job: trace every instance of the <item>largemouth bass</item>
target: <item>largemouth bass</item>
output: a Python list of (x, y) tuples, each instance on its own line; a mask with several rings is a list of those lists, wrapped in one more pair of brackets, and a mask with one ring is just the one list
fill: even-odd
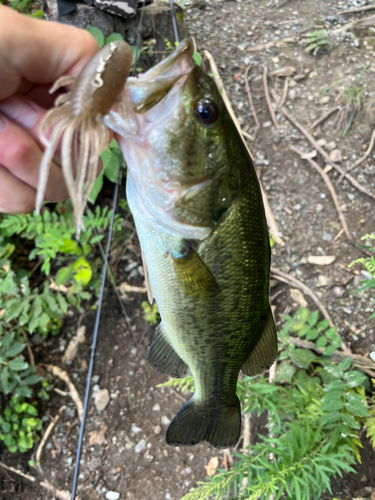
[(128, 167), (127, 200), (134, 218), (141, 246), (149, 300), (155, 299), (162, 319), (148, 353), (148, 362), (157, 371), (175, 377), (182, 377), (191, 372), (195, 385), (194, 396), (181, 408), (166, 432), (166, 442), (173, 446), (194, 445), (204, 440), (216, 447), (227, 447), (237, 444), (241, 429), (240, 404), (236, 394), (236, 384), (240, 370), (250, 376), (262, 372), (273, 363), (277, 352), (277, 337), (269, 301), (270, 244), (259, 182), (248, 152), (214, 82), (193, 60), (191, 42), (186, 40), (170, 56), (140, 77), (128, 79), (121, 98), (127, 113), (110, 112), (105, 121), (115, 132)]

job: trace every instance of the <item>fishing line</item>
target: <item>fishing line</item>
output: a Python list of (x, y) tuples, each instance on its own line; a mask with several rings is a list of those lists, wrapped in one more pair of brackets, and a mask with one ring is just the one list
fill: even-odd
[(108, 235), (105, 258), (104, 262), (101, 285), (97, 312), (95, 320), (88, 373), (86, 387), (82, 418), (76, 454), (76, 459), (72, 489), (72, 500), (75, 499), (77, 485), (79, 472), (80, 461), (83, 439), (89, 396), (94, 362), (95, 352), (97, 341), (101, 310), (103, 301), (106, 277), (111, 240), (118, 195), (120, 171), (121, 172), (122, 157), (120, 157), (118, 176), (114, 191), (113, 200), (113, 208)]
[[(120, 175), (123, 157), (120, 155), (119, 167), (117, 181), (115, 185), (113, 197), (113, 209), (111, 217), (105, 255), (101, 244), (100, 249), (104, 262), (100, 292), (93, 334), (87, 380), (86, 384), (85, 397), (83, 407), (83, 412), (78, 441), (75, 466), (72, 489), (71, 500), (75, 500), (78, 480), (84, 432), (87, 413), (94, 362), (102, 306), (108, 265), (108, 260), (111, 242), (118, 195)], [(140, 41), (144, 11), (146, 2), (144, 1), (142, 7), (140, 18), (137, 31), (137, 35), (136, 48), (134, 56), (134, 62), (132, 72), (133, 77), (136, 73), (136, 65), (140, 50)], [(170, 0), (170, 7), (175, 38), (177, 45), (179, 42), (176, 21), (172, 1)], [(123, 309), (126, 320), (127, 326), (130, 330), (134, 338), (129, 319), (124, 308)], [(110, 275), (115, 282), (112, 274)]]
[(175, 39), (176, 44), (179, 44), (179, 37), (177, 29), (175, 14), (175, 13), (172, 0), (169, 0), (170, 8), (172, 19), (173, 26)]

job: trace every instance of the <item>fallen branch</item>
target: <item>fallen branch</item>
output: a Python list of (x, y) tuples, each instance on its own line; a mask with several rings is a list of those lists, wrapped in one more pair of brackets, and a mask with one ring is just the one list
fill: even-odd
[[(347, 352), (335, 350), (331, 357), (334, 362), (341, 362), (345, 358), (350, 358), (354, 366), (361, 369), (374, 379), (375, 377), (375, 371), (373, 371), (375, 364), (371, 359), (361, 355), (356, 354), (346, 351)], [(288, 341), (295, 346), (314, 351), (320, 354), (324, 354), (324, 348), (317, 348), (313, 342), (290, 336)]]
[(333, 326), (333, 322), (328, 312), (317, 296), (312, 291), (308, 286), (304, 284), (296, 278), (288, 274), (283, 272), (276, 268), (271, 267), (271, 273), (273, 278), (279, 281), (285, 282), (285, 283), (294, 285), (301, 290), (312, 299), (319, 309), (325, 318), (329, 320), (331, 326)]
[(48, 371), (65, 382), (68, 387), (69, 391), (69, 395), (73, 401), (76, 405), (79, 420), (82, 421), (83, 409), (83, 405), (81, 401), (77, 390), (71, 380), (67, 372), (58, 367), (54, 365), (44, 365)]
[(66, 407), (64, 404), (59, 410), (58, 413), (53, 419), (47, 427), (39, 444), (36, 452), (35, 459), (36, 463), (39, 465), (40, 462), (43, 449), (53, 429), (57, 423), (60, 417), (62, 412)]
[(283, 93), (281, 98), (277, 104), (276, 109), (277, 110), (284, 106), (285, 102), (287, 98), (289, 86), (289, 78), (288, 76), (285, 80), (284, 86)]
[(39, 483), (33, 475), (26, 474), (19, 470), (11, 466), (8, 466), (4, 463), (0, 461), (0, 466), (7, 470), (16, 474), (39, 486), (41, 486), (49, 491), (53, 492), (54, 495), (61, 500), (71, 500), (71, 494), (64, 490), (59, 490), (47, 481), (43, 481)]
[(267, 75), (268, 71), (267, 67), (263, 64), (263, 82), (266, 100), (271, 117), (276, 129), (278, 129), (278, 125), (275, 114), (274, 109), (273, 109), (270, 97), (269, 92), (267, 80)]
[(269, 42), (265, 43), (266, 44), (259, 45), (246, 49), (247, 52), (263, 51), (264, 50), (271, 47), (280, 47), (288, 43), (296, 43), (298, 38), (294, 37), (288, 37), (282, 39)]
[(244, 452), (248, 452), (248, 447), (250, 446), (251, 440), (251, 414), (246, 412), (243, 416), (243, 427), (242, 436), (243, 434), (242, 451)]
[(348, 14), (361, 12), (369, 10), (374, 10), (375, 8), (375, 3), (373, 4), (372, 4), (364, 6), (357, 8), (346, 10), (341, 11), (337, 12), (337, 15), (343, 15)]
[[(296, 278), (288, 274), (283, 272), (276, 268), (271, 267), (271, 273), (273, 278), (285, 283), (289, 285), (291, 284), (304, 292), (308, 296), (312, 299), (325, 318), (329, 321), (331, 327), (335, 326), (328, 312), (324, 306), (319, 299), (309, 287)], [(341, 343), (343, 351), (351, 352), (350, 350), (344, 341), (342, 339)]]
[[(220, 91), (223, 99), (227, 107), (228, 111), (232, 118), (240, 134), (243, 136), (250, 135), (243, 132), (234, 112), (220, 76), (215, 62), (212, 55), (206, 50), (202, 53), (204, 53), (210, 64), (214, 80)], [(267, 220), (270, 228), (271, 235), (276, 243), (283, 245), (284, 243), (278, 235), (279, 232), (269, 204), (268, 199), (263, 190), (259, 178), (259, 182), (261, 187)], [(243, 142), (251, 158), (251, 153), (245, 141)]]
[(313, 129), (332, 115), (332, 114), (340, 109), (340, 107), (334, 107), (328, 111), (316, 120), (310, 127), (311, 131)]
[(253, 137), (252, 141), (254, 142), (255, 140), (260, 127), (260, 125), (255, 108), (252, 98), (252, 97), (248, 80), (248, 75), (253, 65), (249, 65), (246, 69), (245, 74), (245, 84), (248, 98), (250, 106), (256, 126)]
[[(369, 146), (364, 155), (359, 159), (352, 165), (348, 168), (346, 172), (348, 172), (359, 165), (365, 161), (370, 154), (373, 148), (375, 140), (375, 129), (374, 129), (371, 137)], [(341, 182), (341, 177), (340, 180)]]
[(375, 196), (370, 193), (349, 174), (344, 171), (341, 167), (332, 161), (327, 153), (317, 142), (302, 124), (294, 117), (293, 117), (285, 107), (285, 106), (280, 109), (286, 117), (294, 126), (298, 128), (314, 147), (327, 161), (333, 167), (341, 174), (355, 187), (360, 191), (375, 200)]
[[(319, 173), (326, 185), (332, 197), (335, 206), (343, 229), (348, 239), (352, 242), (352, 236), (349, 230), (343, 213), (340, 207), (334, 187), (329, 177), (321, 168), (315, 161), (309, 158), (302, 158), (307, 160), (314, 169)], [(290, 146), (291, 149), (302, 157), (304, 156), (303, 152), (302, 152), (295, 147), (291, 145)]]
[(30, 360), (30, 364), (34, 367), (35, 367), (35, 360), (27, 334), (23, 328), (21, 328), (21, 331), (25, 339), (28, 352)]
[(356, 26), (359, 28), (366, 26), (375, 22), (375, 15), (371, 15), (371, 16), (364, 18), (352, 21), (337, 29), (332, 31), (333, 35), (346, 31), (350, 30)]

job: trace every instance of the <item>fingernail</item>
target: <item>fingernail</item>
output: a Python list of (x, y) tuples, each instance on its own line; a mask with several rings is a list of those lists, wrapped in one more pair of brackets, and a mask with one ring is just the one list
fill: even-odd
[(4, 116), (0, 114), (0, 133), (2, 132), (5, 127), (6, 123), (6, 120)]

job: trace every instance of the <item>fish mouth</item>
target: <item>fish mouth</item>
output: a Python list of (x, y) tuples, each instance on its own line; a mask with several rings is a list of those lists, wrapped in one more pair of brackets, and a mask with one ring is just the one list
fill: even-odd
[(136, 113), (143, 113), (152, 108), (163, 99), (176, 84), (183, 84), (192, 70), (194, 63), (192, 56), (193, 54), (193, 45), (191, 39), (186, 39), (179, 44), (172, 54), (145, 73), (135, 78), (128, 78), (126, 86), (129, 93), (133, 109)]

